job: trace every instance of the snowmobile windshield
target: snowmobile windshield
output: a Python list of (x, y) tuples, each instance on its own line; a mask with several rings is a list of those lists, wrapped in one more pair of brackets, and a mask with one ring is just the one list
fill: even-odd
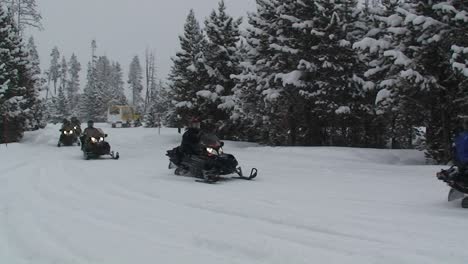
[(216, 135), (212, 134), (203, 134), (200, 139), (200, 143), (203, 145), (212, 147), (217, 148), (221, 146), (221, 143), (219, 139)]
[(86, 131), (88, 136), (91, 137), (99, 138), (100, 137), (104, 137), (105, 134), (104, 133), (101, 129), (97, 129), (96, 128), (92, 129), (89, 129)]

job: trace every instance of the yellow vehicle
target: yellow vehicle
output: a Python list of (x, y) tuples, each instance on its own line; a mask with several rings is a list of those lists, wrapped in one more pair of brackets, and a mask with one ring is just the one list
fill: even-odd
[(118, 127), (124, 127), (139, 126), (141, 125), (140, 120), (140, 116), (135, 110), (132, 106), (124, 105), (114, 105), (109, 107), (107, 117), (107, 122), (111, 124), (113, 128)]

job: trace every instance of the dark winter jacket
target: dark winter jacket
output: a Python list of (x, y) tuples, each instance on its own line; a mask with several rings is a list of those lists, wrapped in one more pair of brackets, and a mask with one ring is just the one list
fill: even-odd
[(455, 151), (456, 158), (456, 162), (461, 166), (468, 166), (468, 131), (464, 131), (457, 136), (455, 140), (455, 147), (456, 153)]
[(189, 154), (196, 154), (198, 151), (198, 146), (201, 132), (200, 129), (194, 128), (189, 128), (183, 135), (181, 147), (182, 147), (182, 151)]

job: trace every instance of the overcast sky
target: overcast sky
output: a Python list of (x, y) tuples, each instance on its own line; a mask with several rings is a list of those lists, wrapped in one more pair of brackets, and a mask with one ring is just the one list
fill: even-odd
[[(178, 36), (183, 33), (183, 25), (189, 10), (193, 8), (201, 24), (213, 9), (217, 8), (219, 0), (36, 0), (43, 18), (44, 31), (32, 31), (40, 54), (42, 70), (49, 67), (50, 58), (49, 54), (54, 46), (58, 46), (59, 50), (68, 60), (73, 52), (78, 56), (83, 68), (81, 74), (83, 79), (86, 74), (86, 66), (91, 55), (90, 46), (91, 40), (95, 38), (98, 46), (97, 55), (106, 55), (111, 59), (120, 62), (126, 74), (131, 58), (135, 55), (139, 55), (142, 63), (144, 59), (144, 52), (147, 47), (154, 50), (156, 54), (159, 76), (165, 78), (172, 64), (170, 58), (180, 49)], [(255, 10), (255, 0), (225, 0), (228, 13), (235, 17), (245, 16), (247, 12)]]

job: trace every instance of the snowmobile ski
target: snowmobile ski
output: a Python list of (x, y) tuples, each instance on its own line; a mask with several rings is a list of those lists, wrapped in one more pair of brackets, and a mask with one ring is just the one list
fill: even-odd
[(245, 176), (243, 175), (241, 167), (239, 167), (236, 169), (236, 173), (240, 176), (225, 177), (221, 176), (213, 177), (207, 177), (203, 179), (197, 179), (196, 182), (200, 182), (204, 183), (213, 184), (219, 182), (234, 180), (238, 179), (245, 180), (250, 180), (254, 179), (257, 175), (258, 170), (256, 168), (252, 168), (251, 172), (249, 176)]
[(465, 197), (464, 193), (461, 192), (453, 188), (451, 188), (448, 195), (448, 201), (451, 201), (463, 198)]
[(112, 151), (111, 150), (110, 155), (112, 158), (113, 159), (117, 160), (118, 158), (119, 160), (120, 155), (119, 157), (119, 152), (116, 152)]

